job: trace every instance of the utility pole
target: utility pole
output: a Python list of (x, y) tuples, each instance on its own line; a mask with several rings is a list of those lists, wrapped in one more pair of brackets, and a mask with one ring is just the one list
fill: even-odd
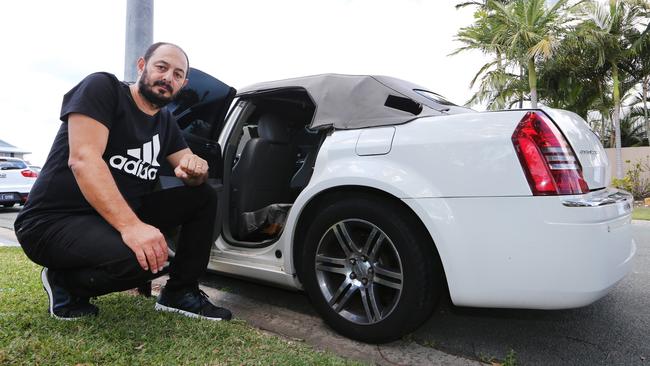
[[(127, 0), (125, 47), (125, 56), (124, 81), (131, 82), (135, 82), (137, 78), (137, 61), (139, 57), (143, 56), (148, 46), (153, 43), (153, 0)], [(143, 296), (150, 297), (152, 288), (151, 281), (137, 288), (138, 293)]]
[(153, 43), (153, 0), (127, 0), (126, 26), (125, 49), (125, 58), (124, 81), (133, 82), (137, 80), (137, 61), (139, 57), (143, 56), (148, 46)]

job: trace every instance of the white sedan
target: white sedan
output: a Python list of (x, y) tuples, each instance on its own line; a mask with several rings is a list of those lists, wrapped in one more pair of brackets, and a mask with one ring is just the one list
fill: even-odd
[(220, 188), (219, 212), (209, 270), (284, 287), (305, 290), (316, 309), (332, 328), (351, 338), (373, 343), (394, 340), (413, 330), (430, 316), (442, 292), (447, 290), (453, 303), (460, 306), (550, 309), (581, 307), (598, 300), (629, 272), (636, 248), (631, 235), (631, 195), (611, 188), (607, 157), (597, 137), (577, 114), (555, 109), (515, 110), (479, 113), (453, 104), (425, 88), (391, 77), (326, 74), (257, 84), (238, 91), (197, 70), (190, 71), (190, 84), (171, 108), (191, 148), (210, 162), (212, 183)]
[(11, 207), (17, 204), (23, 204), (26, 202), (29, 192), (37, 177), (38, 173), (28, 167), (26, 163), (20, 159), (8, 157), (0, 157), (0, 204), (4, 207)]

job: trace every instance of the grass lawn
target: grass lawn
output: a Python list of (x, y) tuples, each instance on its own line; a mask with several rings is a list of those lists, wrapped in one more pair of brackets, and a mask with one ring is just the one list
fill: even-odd
[(635, 207), (632, 213), (632, 218), (636, 220), (650, 220), (650, 207)]
[(76, 321), (63, 321), (51, 319), (47, 313), (47, 297), (40, 283), (40, 267), (29, 261), (20, 248), (0, 247), (0, 365), (10, 364), (49, 365), (74, 365), (107, 364), (124, 365), (141, 364), (148, 365), (203, 364), (218, 365), (339, 365), (356, 364), (327, 353), (317, 351), (302, 343), (268, 335), (248, 326), (242, 319), (229, 322), (213, 322), (187, 318), (180, 315), (153, 311), (155, 299), (121, 293), (104, 296), (92, 301), (101, 309), (98, 317)]

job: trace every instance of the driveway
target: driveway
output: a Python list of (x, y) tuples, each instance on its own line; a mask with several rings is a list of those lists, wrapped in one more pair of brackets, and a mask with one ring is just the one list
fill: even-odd
[[(411, 335), (400, 341), (380, 346), (366, 345), (338, 336), (324, 325), (302, 293), (283, 290), (213, 274), (206, 275), (203, 281), (204, 289), (214, 298), (233, 309), (235, 316), (261, 329), (311, 344), (320, 349), (327, 349), (343, 356), (386, 365), (477, 365), (479, 361), (504, 360), (509, 351), (514, 351), (518, 365), (631, 365), (650, 366), (650, 222), (635, 221), (632, 229), (638, 248), (633, 271), (604, 298), (589, 306), (577, 309), (552, 311), (459, 308), (451, 305), (448, 298), (443, 298), (439, 307), (430, 320)], [(0, 210), (0, 243), (4, 242), (2, 232), (9, 232), (18, 209)]]

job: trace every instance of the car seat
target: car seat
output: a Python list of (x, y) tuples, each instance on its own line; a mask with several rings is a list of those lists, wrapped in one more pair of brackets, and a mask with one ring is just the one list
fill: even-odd
[(242, 213), (257, 211), (272, 204), (285, 203), (292, 203), (292, 197), (290, 184), (295, 168), (297, 150), (290, 142), (290, 135), (288, 125), (277, 114), (269, 113), (261, 116), (258, 121), (257, 130), (259, 137), (252, 138), (246, 142), (239, 159), (232, 172), (232, 188), (233, 222), (231, 226), (237, 232), (241, 233), (241, 217)]

